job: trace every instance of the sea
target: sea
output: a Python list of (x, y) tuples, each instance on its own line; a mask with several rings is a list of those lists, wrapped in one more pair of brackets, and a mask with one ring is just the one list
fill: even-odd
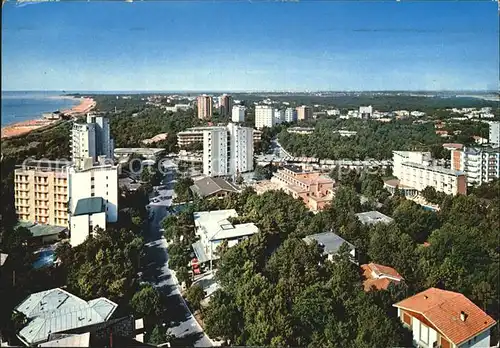
[(31, 120), (39, 119), (44, 112), (68, 109), (78, 104), (80, 100), (63, 98), (64, 93), (55, 91), (1, 91), (1, 127), (5, 127), (14, 123)]

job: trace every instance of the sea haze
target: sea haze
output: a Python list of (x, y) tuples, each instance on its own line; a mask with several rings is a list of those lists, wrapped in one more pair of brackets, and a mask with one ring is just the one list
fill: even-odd
[(66, 99), (61, 97), (63, 93), (54, 91), (45, 91), (41, 92), (37, 91), (2, 91), (1, 98), (1, 126), (3, 127), (15, 123), (24, 121), (37, 119), (41, 117), (43, 112), (48, 112), (67, 109), (79, 103), (79, 100)]

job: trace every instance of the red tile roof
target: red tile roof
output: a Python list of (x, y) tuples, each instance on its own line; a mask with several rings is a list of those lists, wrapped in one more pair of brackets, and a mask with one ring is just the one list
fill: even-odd
[(363, 283), (365, 291), (370, 291), (374, 287), (378, 290), (386, 290), (392, 282), (397, 283), (404, 278), (394, 269), (390, 267), (372, 263), (369, 264), (365, 264), (361, 266), (365, 280)]
[[(471, 301), (463, 295), (459, 293), (434, 288), (430, 288), (393, 305), (396, 307), (418, 313), (422, 315), (447, 338), (456, 345), (458, 345), (492, 326), (496, 323), (494, 319), (489, 316)], [(461, 312), (465, 312), (466, 316), (465, 321), (461, 321)]]

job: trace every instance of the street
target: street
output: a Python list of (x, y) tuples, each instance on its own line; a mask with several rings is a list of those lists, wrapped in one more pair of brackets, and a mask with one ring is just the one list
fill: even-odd
[[(169, 333), (174, 335), (178, 338), (171, 344), (174, 346), (179, 345), (186, 346), (205, 347), (214, 346), (214, 344), (204, 333), (202, 329), (190, 311), (180, 293), (180, 287), (173, 271), (168, 268), (168, 262), (167, 243), (160, 232), (162, 219), (168, 214), (167, 209), (172, 203), (172, 198), (166, 200), (162, 200), (158, 203), (149, 204), (151, 212), (154, 212), (154, 216), (149, 225), (149, 229), (145, 235), (146, 247), (145, 246), (146, 257), (148, 264), (144, 272), (144, 280), (150, 282), (159, 289), (167, 298), (166, 308), (164, 318), (167, 327), (169, 327)], [(166, 187), (158, 192), (160, 196), (172, 197), (173, 193), (173, 171), (168, 171), (162, 184)]]

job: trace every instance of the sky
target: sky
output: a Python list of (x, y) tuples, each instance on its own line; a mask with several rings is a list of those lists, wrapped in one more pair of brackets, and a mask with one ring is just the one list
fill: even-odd
[(97, 91), (114, 90), (216, 91), (421, 90), (472, 90), (499, 89), (499, 35), (498, 4), (494, 1), (323, 1), (303, 0), (298, 2), (248, 1), (207, 1), (144, 1), (131, 3), (122, 1), (79, 1), (22, 3), (7, 2), (2, 9), (2, 90), (60, 90)]

